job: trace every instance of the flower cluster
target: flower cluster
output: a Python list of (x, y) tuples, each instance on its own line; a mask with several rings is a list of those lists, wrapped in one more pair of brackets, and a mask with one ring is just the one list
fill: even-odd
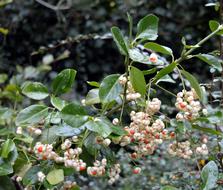
[(107, 160), (105, 158), (100, 161), (98, 160), (95, 161), (92, 167), (87, 167), (87, 171), (88, 175), (93, 176), (102, 176), (104, 175), (106, 170), (105, 168), (107, 164)]
[(120, 166), (120, 164), (115, 164), (113, 167), (112, 166), (108, 172), (108, 175), (110, 179), (109, 179), (108, 183), (111, 184), (112, 184), (117, 180), (119, 179), (120, 175), (119, 175), (121, 171)]
[(131, 83), (127, 77), (126, 77), (122, 75), (122, 76), (119, 77), (119, 83), (124, 86), (127, 82), (126, 98), (128, 101), (136, 100), (137, 99), (141, 97), (141, 94), (137, 92), (136, 93)]
[(201, 109), (201, 105), (199, 101), (198, 100), (197, 101), (198, 97), (194, 89), (193, 89), (189, 91), (183, 90), (183, 91), (178, 93), (177, 96), (176, 102), (175, 104), (176, 108), (180, 110), (180, 112), (176, 115), (176, 119), (179, 120), (192, 120), (198, 117), (199, 116), (199, 112)]
[(161, 103), (157, 98), (155, 98), (151, 101), (149, 101), (146, 110), (146, 112), (137, 112), (133, 111), (130, 113), (131, 121), (130, 125), (123, 128), (127, 131), (128, 135), (123, 136), (121, 140), (120, 139), (120, 144), (121, 146), (125, 146), (131, 143), (135, 144), (134, 145), (133, 148), (134, 152), (130, 155), (134, 159), (136, 159), (146, 155), (153, 154), (154, 150), (158, 147), (157, 146), (163, 142), (163, 140), (168, 138), (168, 132), (165, 128), (165, 125), (161, 119), (152, 120), (152, 115), (159, 111)]
[(78, 184), (75, 182), (69, 181), (65, 181), (63, 185), (60, 189), (61, 190), (70, 190), (76, 186)]
[(176, 141), (172, 143), (168, 146), (168, 153), (173, 156), (177, 156), (181, 158), (188, 159), (190, 159), (193, 153), (192, 149), (191, 151), (190, 143), (189, 141), (181, 142), (176, 142)]

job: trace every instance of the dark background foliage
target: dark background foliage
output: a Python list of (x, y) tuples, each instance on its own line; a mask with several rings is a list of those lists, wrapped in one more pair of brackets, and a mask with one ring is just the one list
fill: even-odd
[[(205, 4), (211, 2), (207, 0), (103, 0), (89, 0), (77, 1), (67, 0), (71, 3), (69, 9), (57, 11), (50, 9), (33, 0), (26, 1), (22, 0), (17, 0), (12, 3), (0, 8), (0, 27), (9, 28), (8, 37), (0, 36), (1, 49), (0, 54), (0, 70), (11, 75), (16, 72), (16, 65), (24, 66), (31, 65), (37, 65), (45, 54), (50, 53), (56, 57), (66, 50), (71, 52), (69, 58), (61, 61), (56, 61), (52, 63), (53, 71), (58, 71), (65, 67), (71, 67), (78, 70), (78, 80), (77, 91), (82, 94), (87, 90), (86, 80), (94, 80), (98, 81), (107, 74), (123, 71), (122, 59), (109, 34), (111, 26), (117, 25), (127, 34), (127, 28), (128, 26), (126, 13), (128, 12), (133, 16), (135, 25), (140, 18), (150, 13), (154, 13), (160, 18), (160, 22), (158, 43), (168, 46), (173, 49), (176, 56), (180, 56), (181, 46), (181, 38), (185, 35), (188, 44), (194, 44), (210, 32), (208, 28), (208, 20), (217, 18), (218, 14), (213, 7), (205, 7)], [(192, 60), (191, 64), (184, 65), (199, 76), (199, 81), (202, 81), (209, 76), (208, 68), (204, 69), (203, 65), (197, 61)], [(204, 52), (212, 51), (218, 46), (216, 38), (206, 43), (202, 50)], [(92, 38), (92, 36), (84, 36), (82, 40), (70, 42), (73, 38), (77, 38), (79, 34), (87, 35), (90, 34), (97, 34), (105, 37), (97, 38)], [(55, 4), (59, 1), (53, 0), (48, 0), (49, 4)], [(67, 39), (68, 43), (61, 45), (61, 41)], [(42, 46), (46, 47), (46, 51), (39, 51)], [(38, 54), (31, 54), (37, 50)], [(49, 80), (46, 76), (45, 80)]]

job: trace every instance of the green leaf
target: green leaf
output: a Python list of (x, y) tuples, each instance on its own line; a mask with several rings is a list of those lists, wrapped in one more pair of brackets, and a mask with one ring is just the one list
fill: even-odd
[(143, 97), (146, 93), (146, 83), (143, 72), (137, 68), (132, 66), (130, 70), (130, 80), (133, 87), (135, 91), (140, 93)]
[(51, 171), (50, 171), (47, 176), (46, 178), (48, 182), (52, 185), (55, 185), (60, 183), (64, 181), (64, 171), (61, 169), (56, 169)]
[(159, 18), (152, 14), (149, 14), (140, 20), (137, 25), (137, 35), (136, 39), (139, 39), (152, 40), (152, 41), (157, 39), (158, 35), (158, 26)]
[(127, 44), (125, 40), (123, 35), (118, 27), (112, 27), (111, 30), (113, 38), (113, 39), (115, 42), (119, 50), (122, 55), (128, 55), (128, 49)]
[(171, 55), (171, 57), (173, 53), (172, 51), (169, 47), (163, 46), (153, 42), (149, 42), (145, 44), (144, 47), (154, 51), (157, 52), (168, 55)]
[(155, 73), (157, 69), (155, 68), (151, 68), (153, 69), (145, 70), (142, 71), (144, 75), (147, 75)]
[(69, 103), (71, 104), (66, 105), (61, 111), (60, 115), (62, 119), (63, 119), (65, 123), (71, 126), (77, 128), (75, 127), (80, 127), (82, 125), (88, 120), (88, 116), (83, 106), (73, 103)]
[(53, 93), (56, 95), (58, 95), (68, 92), (71, 88), (75, 79), (77, 71), (73, 69), (66, 69), (62, 71), (61, 71), (53, 81), (52, 86)]
[(37, 165), (36, 165), (32, 167), (25, 173), (25, 174), (22, 181), (25, 186), (34, 184), (38, 182), (38, 178), (37, 173), (40, 171), (42, 171), (41, 167)]
[(209, 161), (211, 162), (207, 162), (209, 163), (205, 165), (201, 172), (201, 178), (203, 182), (203, 190), (210, 190), (215, 188), (216, 187), (216, 183), (218, 179), (218, 168), (217, 164), (213, 161)]
[(30, 124), (34, 124), (39, 122), (46, 117), (47, 117), (48, 113), (48, 107), (47, 107), (43, 105), (32, 105), (20, 111), (16, 118), (16, 124), (17, 126), (21, 125)]
[(95, 156), (100, 147), (100, 145), (96, 144), (96, 133), (90, 133), (84, 140), (84, 145), (89, 154), (92, 154), (90, 155)]
[(196, 92), (200, 100), (203, 101), (203, 91), (202, 91), (198, 82), (196, 78), (188, 72), (184, 70), (181, 70), (181, 72), (186, 78), (189, 82), (190, 82), (192, 89), (193, 87)]
[(3, 144), (1, 153), (1, 157), (3, 158), (7, 158), (9, 153), (15, 149), (15, 145), (13, 141), (11, 139), (7, 139)]
[(196, 57), (212, 66), (220, 72), (222, 71), (222, 67), (221, 66), (222, 60), (212, 55), (206, 54), (199, 54), (197, 55), (196, 56)]
[(172, 72), (177, 65), (177, 64), (178, 63), (174, 62), (172, 63), (166, 67), (162, 69), (156, 74), (154, 78), (154, 82), (156, 82), (163, 77), (168, 74)]
[[(209, 23), (210, 30), (213, 32), (218, 29), (220, 25), (217, 21), (213, 20), (210, 20)], [(223, 30), (221, 30), (216, 34), (221, 35), (223, 34)]]
[(99, 88), (100, 85), (101, 84), (95, 81), (87, 81), (87, 83), (91, 86)]
[(7, 74), (0, 74), (0, 84), (4, 83), (8, 78)]
[(127, 135), (127, 132), (120, 126), (116, 126), (111, 124), (112, 133), (113, 133), (120, 136), (125, 135)]
[(52, 105), (60, 111), (65, 107), (66, 103), (67, 102), (63, 100), (58, 97), (52, 96), (51, 96), (50, 100)]
[(192, 125), (193, 130), (194, 129), (198, 129), (196, 130), (202, 131), (206, 133), (213, 134), (211, 135), (216, 135), (223, 136), (223, 134), (221, 132), (214, 129), (205, 127), (201, 127), (197, 125)]
[(99, 88), (99, 97), (102, 103), (104, 104), (109, 103), (117, 99), (117, 98), (123, 90), (123, 89), (118, 80), (120, 75), (116, 74), (112, 74), (114, 75), (110, 75), (104, 78)]
[(84, 130), (85, 129), (84, 127), (74, 128), (68, 125), (62, 125), (60, 126), (55, 126), (54, 128), (56, 131), (56, 135), (60, 137), (62, 136), (65, 137), (77, 136), (81, 134)]
[(47, 87), (45, 87), (42, 83), (36, 82), (26, 82), (23, 87), (22, 89), (22, 93), (28, 97), (35, 100), (40, 100), (44, 99), (49, 95)]
[(100, 103), (99, 93), (99, 89), (93, 89), (89, 91), (87, 95), (85, 100), (85, 104), (89, 106), (90, 105), (92, 105)]
[(161, 190), (176, 190), (178, 189), (172, 186), (167, 185), (167, 186), (162, 187)]
[(5, 176), (1, 176), (0, 179), (1, 183), (0, 184), (0, 190), (16, 190), (15, 186), (11, 179), (9, 178), (11, 177)]
[(156, 83), (157, 84), (161, 82), (175, 83), (176, 83), (168, 74), (159, 79)]
[(104, 118), (100, 117), (101, 118), (95, 118), (94, 121), (91, 120), (85, 123), (84, 126), (89, 130), (97, 133), (103, 137), (105, 138), (111, 134), (112, 132), (111, 126), (110, 125), (108, 121)]
[(3, 160), (0, 156), (0, 176), (3, 176), (13, 173), (13, 171), (12, 164), (7, 161)]

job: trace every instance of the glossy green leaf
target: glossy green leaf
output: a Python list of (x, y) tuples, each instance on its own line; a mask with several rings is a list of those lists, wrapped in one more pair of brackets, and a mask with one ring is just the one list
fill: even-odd
[(60, 111), (65, 107), (66, 103), (67, 102), (63, 100), (58, 97), (52, 96), (51, 96), (50, 100), (52, 105)]
[(161, 190), (176, 190), (178, 189), (172, 186), (167, 185), (167, 186), (162, 187)]
[(222, 67), (221, 66), (222, 60), (212, 55), (206, 54), (199, 54), (197, 55), (196, 56), (196, 57), (212, 66), (220, 72), (222, 71)]
[(40, 100), (44, 99), (49, 95), (47, 87), (45, 87), (42, 83), (36, 82), (26, 82), (23, 87), (22, 89), (22, 93), (28, 97), (35, 100)]
[(197, 80), (193, 75), (188, 72), (184, 70), (181, 70), (181, 72), (190, 83), (192, 88), (194, 88), (194, 89), (196, 92), (200, 100), (203, 101), (203, 93)]
[(155, 76), (154, 78), (154, 82), (156, 82), (163, 77), (168, 74), (172, 72), (177, 65), (177, 64), (178, 63), (174, 62), (172, 63), (166, 67), (165, 67), (158, 72)]
[(111, 124), (112, 133), (114, 133), (114, 134), (122, 136), (123, 135), (127, 135), (127, 132), (120, 126), (116, 126)]
[[(217, 30), (220, 25), (220, 23), (214, 20), (210, 20), (209, 23), (210, 30), (213, 32), (216, 30)], [(221, 30), (216, 34), (221, 35), (223, 34), (223, 30)]]
[(85, 104), (89, 106), (90, 105), (92, 105), (100, 103), (99, 93), (99, 89), (93, 89), (89, 91), (85, 99)]
[(85, 123), (88, 119), (87, 113), (86, 112), (83, 106), (79, 105), (75, 103), (71, 103), (67, 105), (61, 110), (61, 111), (60, 115), (62, 119), (63, 119), (65, 123), (73, 127), (79, 127)]
[(92, 154), (90, 155), (95, 156), (100, 147), (100, 145), (96, 144), (96, 138), (97, 134), (92, 132), (93, 133), (91, 133), (86, 137), (84, 141), (84, 145), (89, 154)]
[(84, 124), (85, 127), (89, 130), (97, 133), (103, 137), (105, 138), (105, 137), (109, 136), (112, 132), (111, 126), (109, 125), (108, 120), (107, 122), (105, 118), (96, 118), (93, 120), (91, 120)]
[(130, 80), (133, 87), (135, 91), (140, 93), (143, 97), (146, 93), (146, 83), (143, 72), (137, 68), (132, 66), (130, 70)]
[(39, 122), (46, 117), (47, 117), (48, 113), (48, 107), (47, 107), (43, 105), (32, 105), (20, 111), (16, 118), (16, 124), (17, 126), (21, 125), (30, 124), (34, 124)]
[(104, 78), (99, 88), (99, 97), (101, 101), (103, 104), (112, 102), (113, 101), (117, 99), (117, 98), (123, 90), (123, 89), (118, 80), (120, 75), (116, 74), (112, 74), (114, 75), (110, 75)]
[(66, 69), (62, 71), (61, 71), (53, 81), (52, 84), (52, 89), (54, 94), (57, 95), (58, 95), (68, 92), (71, 88), (75, 79), (77, 71), (73, 69)]
[(218, 179), (218, 168), (217, 164), (213, 161), (209, 161), (211, 162), (207, 162), (209, 163), (205, 165), (201, 172), (201, 178), (203, 182), (203, 190), (210, 190), (215, 188), (216, 187), (216, 183)]
[(137, 25), (137, 35), (136, 39), (139, 39), (152, 40), (152, 41), (157, 39), (158, 35), (158, 26), (159, 18), (152, 14), (149, 14), (140, 20)]
[(3, 176), (13, 173), (13, 171), (12, 164), (10, 162), (3, 160), (4, 159), (0, 157), (0, 176)]
[(52, 185), (55, 185), (60, 183), (64, 181), (64, 171), (61, 169), (56, 169), (51, 171), (50, 171), (47, 176), (46, 178), (48, 182)]
[(22, 181), (25, 186), (27, 185), (31, 185), (36, 183), (38, 182), (38, 178), (37, 173), (40, 171), (42, 171), (41, 167), (37, 165), (36, 165), (32, 167), (25, 173), (25, 174)]
[(61, 137), (65, 137), (78, 136), (79, 135), (84, 131), (85, 127), (74, 128), (68, 125), (64, 125), (66, 124), (59, 126), (55, 126), (54, 129), (56, 130), (55, 134), (60, 137), (63, 136)]
[(125, 40), (123, 35), (118, 27), (112, 27), (111, 30), (113, 38), (113, 39), (115, 42), (119, 50), (122, 55), (128, 55), (128, 49), (127, 44)]
[(149, 42), (145, 44), (144, 47), (154, 51), (160, 53), (168, 55), (172, 55), (173, 53), (171, 49), (169, 47), (163, 46), (153, 42)]
[(7, 158), (10, 152), (14, 150), (12, 149), (15, 149), (15, 145), (13, 141), (10, 139), (8, 139), (3, 143), (2, 147), (1, 156), (3, 158)]

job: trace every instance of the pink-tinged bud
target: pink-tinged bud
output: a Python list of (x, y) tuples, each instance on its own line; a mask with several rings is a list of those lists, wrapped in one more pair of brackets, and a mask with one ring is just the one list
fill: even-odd
[(139, 174), (141, 172), (141, 168), (139, 167), (135, 167), (137, 168), (134, 168), (132, 172), (134, 173), (132, 174)]
[(156, 63), (158, 60), (158, 58), (156, 54), (154, 53), (152, 53), (149, 58), (149, 61), (153, 63)]

